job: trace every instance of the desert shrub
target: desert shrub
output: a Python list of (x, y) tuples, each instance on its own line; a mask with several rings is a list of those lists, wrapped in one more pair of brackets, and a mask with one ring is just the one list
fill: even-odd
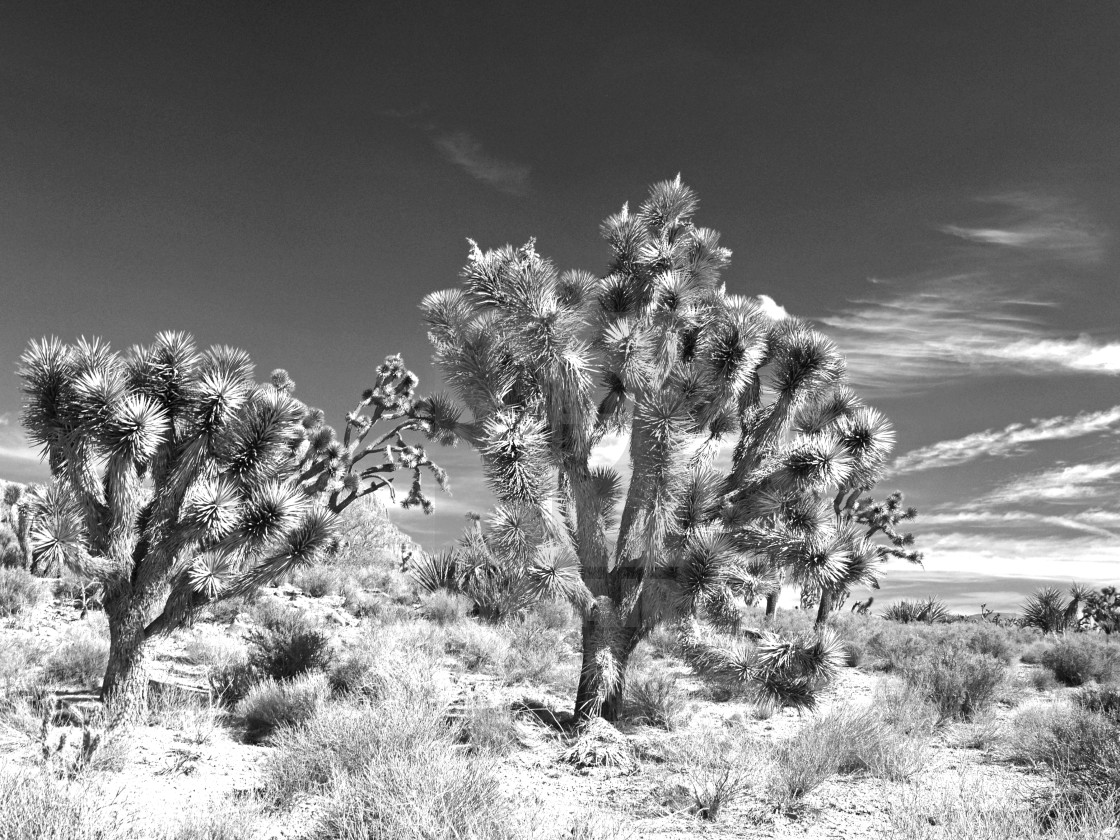
[(724, 810), (749, 790), (758, 769), (758, 745), (720, 730), (706, 729), (697, 733), (675, 736), (661, 747), (661, 760), (678, 773), (683, 782), (672, 786), (667, 792), (675, 810), (687, 811), (705, 821), (718, 821)]
[(230, 624), (251, 606), (244, 597), (230, 597), (211, 603), (205, 608), (204, 615), (215, 622), (223, 624)]
[(1043, 667), (1039, 667), (1032, 672), (1030, 678), (1030, 682), (1033, 688), (1040, 692), (1046, 692), (1057, 688), (1059, 684), (1054, 674), (1049, 668)]
[(332, 692), (339, 697), (349, 697), (367, 700), (382, 700), (391, 696), (405, 697), (410, 703), (436, 693), (433, 685), (436, 656), (433, 646), (418, 633), (409, 633), (412, 628), (431, 627), (418, 621), (411, 626), (399, 625), (373, 629), (332, 665), (328, 677)]
[(37, 606), (43, 601), (45, 594), (40, 581), (23, 568), (0, 566), (0, 616), (8, 617), (27, 612)]
[(462, 714), (453, 723), (455, 739), (458, 743), (468, 744), (473, 752), (487, 752), (501, 755), (508, 754), (519, 742), (516, 718), (508, 707), (473, 703), (468, 703)]
[(466, 621), (448, 628), (445, 651), (458, 657), (468, 671), (494, 671), (501, 667), (510, 651), (510, 639), (500, 628), (472, 621)]
[(1067, 686), (1079, 686), (1091, 681), (1106, 682), (1112, 679), (1117, 673), (1120, 660), (1120, 645), (1085, 635), (1071, 635), (1062, 638), (1049, 645), (1040, 656), (1041, 663), (1052, 671), (1059, 682)]
[(676, 624), (662, 623), (657, 626), (642, 642), (648, 645), (654, 654), (663, 659), (682, 659), (682, 653), (679, 635), (679, 628)]
[(373, 837), (424, 840), (481, 840), (519, 837), (510, 805), (499, 794), (486, 760), (454, 747), (459, 731), (446, 722), (440, 705), (429, 693), (427, 701), (415, 702), (400, 694), (363, 705), (331, 704), (323, 707), (301, 727), (278, 730), (272, 740), (275, 748), (265, 764), (265, 789), (269, 798), (284, 802), (303, 792), (319, 796), (322, 821), (314, 836), (350, 840)]
[(327, 596), (340, 594), (344, 583), (344, 578), (338, 567), (328, 564), (320, 563), (297, 569), (293, 576), (292, 583), (310, 597), (319, 598)]
[(159, 837), (159, 840), (243, 840), (255, 836), (263, 821), (263, 816), (258, 808), (252, 803), (225, 801), (208, 803), (206, 807), (189, 811), (178, 824)]
[(227, 661), (216, 663), (207, 669), (207, 678), (211, 693), (217, 702), (226, 706), (235, 706), (248, 695), (250, 691), (260, 680), (258, 673), (247, 659), (233, 659)]
[(1008, 757), (1013, 761), (1033, 765), (1044, 765), (1059, 775), (1112, 767), (1115, 773), (1120, 774), (1120, 730), (1105, 716), (1075, 704), (1056, 703), (1026, 707), (1010, 719), (1006, 749)]
[(872, 697), (872, 704), (880, 718), (888, 725), (897, 731), (907, 735), (929, 736), (940, 723), (940, 712), (922, 692), (900, 677), (886, 676), (876, 684)]
[(305, 674), (284, 682), (269, 678), (253, 685), (245, 696), (236, 706), (235, 715), (245, 730), (247, 739), (251, 742), (259, 742), (281, 727), (303, 723), (313, 716), (322, 703), (328, 698), (330, 690), (326, 677), (321, 674)]
[(926, 733), (905, 729), (891, 722), (875, 707), (840, 706), (813, 718), (795, 735), (777, 746), (774, 756), (774, 770), (771, 775), (769, 792), (779, 805), (788, 808), (833, 775), (865, 772), (875, 776), (897, 780), (908, 778), (923, 766), (927, 749)]
[(863, 660), (864, 656), (864, 651), (861, 645), (856, 642), (850, 641), (845, 641), (844, 645), (846, 656), (845, 662), (848, 667), (858, 667)]
[(563, 666), (573, 658), (574, 652), (566, 638), (566, 633), (549, 628), (531, 612), (505, 623), (501, 628), (508, 641), (508, 648), (500, 663), (501, 677), (506, 684), (513, 685), (523, 683), (540, 684), (552, 682), (564, 676)]
[(104, 798), (84, 784), (73, 785), (47, 772), (0, 773), (0, 836), (6, 840), (117, 840), (124, 835), (121, 827), (116, 823)]
[(109, 646), (107, 627), (103, 621), (82, 621), (67, 626), (58, 644), (48, 655), (43, 668), (44, 677), (53, 682), (93, 689), (100, 687), (108, 664)]
[(939, 648), (907, 661), (901, 669), (901, 675), (936, 707), (943, 720), (968, 720), (991, 704), (1006, 681), (1009, 673), (1007, 664), (989, 655), (964, 649)]
[(678, 684), (675, 676), (661, 672), (636, 674), (627, 679), (624, 698), (624, 715), (633, 722), (672, 731), (685, 723), (688, 710), (688, 697)]
[(462, 595), (444, 590), (438, 590), (430, 593), (424, 593), (421, 597), (420, 611), (423, 616), (441, 626), (445, 626), (458, 623), (464, 620), (470, 608), (470, 601)]
[(250, 644), (249, 661), (261, 674), (277, 680), (289, 679), (308, 672), (318, 670), (324, 671), (329, 667), (333, 654), (329, 636), (323, 629), (298, 610), (285, 605), (278, 608), (269, 607), (253, 611), (259, 625), (246, 635)]
[(559, 600), (545, 599), (534, 605), (530, 611), (543, 626), (550, 630), (559, 631), (565, 631), (574, 627), (575, 615), (573, 609), (570, 604)]
[(86, 610), (99, 610), (103, 608), (103, 590), (100, 582), (87, 580), (65, 571), (62, 577), (57, 580), (54, 585), (54, 596), (76, 608)]
[(1083, 840), (1108, 837), (1115, 824), (1114, 815), (1108, 802), (1101, 802), (1077, 815), (1069, 814), (1044, 827), (1028, 803), (1000, 789), (986, 789), (983, 779), (966, 775), (961, 778), (959, 787), (947, 788), (941, 785), (903, 789), (898, 796), (892, 796), (887, 808), (888, 829), (883, 836), (903, 840), (945, 840), (949, 838), (968, 838), (972, 840)]
[(1087, 685), (1072, 694), (1071, 699), (1082, 708), (1101, 714), (1120, 727), (1120, 685), (1110, 684), (1105, 686), (1095, 685)]

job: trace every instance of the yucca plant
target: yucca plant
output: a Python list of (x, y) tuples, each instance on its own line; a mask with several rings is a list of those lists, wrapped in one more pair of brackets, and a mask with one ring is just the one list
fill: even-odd
[(913, 601), (904, 600), (888, 606), (883, 612), (883, 617), (888, 620), (906, 624), (913, 623), (925, 623), (929, 624), (942, 623), (949, 619), (949, 611), (945, 604), (935, 597), (931, 596), (921, 601)]
[(1044, 632), (1057, 634), (1080, 629), (1081, 608), (1091, 590), (1075, 583), (1070, 589), (1070, 596), (1068, 601), (1057, 588), (1046, 587), (1036, 591), (1028, 597), (1022, 608), (1021, 621), (1022, 626), (1036, 628)]
[[(664, 620), (706, 612), (727, 614), (737, 600), (767, 595), (775, 586), (777, 568), (787, 565), (798, 580), (813, 577), (829, 588), (863, 575), (868, 561), (849, 546), (858, 536), (838, 522), (832, 501), (839, 486), (850, 496), (870, 485), (890, 445), (889, 423), (844, 387), (844, 362), (832, 343), (799, 319), (770, 317), (757, 300), (728, 293), (720, 277), (731, 259), (717, 232), (693, 224), (696, 196), (678, 179), (657, 184), (636, 213), (625, 207), (601, 226), (612, 253), (606, 277), (575, 270), (560, 272), (529, 243), (485, 252), (472, 242), (461, 288), (429, 294), (422, 303), (436, 362), (464, 407), (440, 400), (443, 427), (456, 429), (480, 451), (490, 487), (501, 503), (489, 522), (488, 542), (514, 553), (563, 557), (580, 573), (571, 598), (583, 607), (583, 664), (575, 701), (577, 718), (618, 716), (626, 661), (640, 638)], [(629, 440), (629, 471), (596, 464), (598, 445), (614, 434)], [(716, 458), (725, 443), (732, 452), (728, 466)]]
[(342, 437), (324, 423), (324, 414), (292, 398), (293, 383), (286, 372), (277, 369), (266, 384), (254, 382), (252, 362), (244, 352), (219, 345), (200, 352), (188, 334), (169, 332), (158, 335), (154, 343), (119, 354), (99, 340), (65, 344), (54, 338), (31, 342), (19, 365), (25, 397), (23, 421), (31, 441), (41, 447), (54, 479), (30, 503), (30, 541), (37, 563), (67, 567), (102, 584), (112, 646), (101, 694), (125, 712), (145, 703), (146, 683), (143, 665), (147, 639), (185, 624), (206, 605), (270, 581), (294, 567), (319, 560), (333, 549), (336, 516), (355, 500), (391, 485), (394, 470), (411, 472), (412, 484), (403, 505), (432, 507), (421, 486), (421, 468), (428, 468), (442, 484), (446, 477), (420, 447), (402, 437), (416, 431), (438, 438), (446, 435), (428, 401), (415, 397), (416, 378), (395, 355), (377, 368), (375, 381), (348, 415)]

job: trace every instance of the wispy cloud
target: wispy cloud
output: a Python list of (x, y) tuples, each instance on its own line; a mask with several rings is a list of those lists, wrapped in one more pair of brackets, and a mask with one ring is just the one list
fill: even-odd
[[(1117, 534), (1104, 525), (1120, 526), (1120, 514), (1111, 514), (1107, 516), (1094, 515), (1087, 518), (1084, 514), (1069, 516), (1058, 516), (1034, 513), (1027, 511), (1015, 511), (999, 512), (987, 510), (958, 510), (944, 513), (921, 514), (919, 521), (921, 527), (940, 526), (974, 526), (992, 529), (1013, 529), (1021, 533), (1024, 526), (1038, 528), (1049, 534), (1056, 528), (1109, 538), (1117, 540)], [(1109, 514), (1101, 510), (1099, 514)]]
[(481, 143), (469, 133), (463, 130), (439, 136), (434, 139), (435, 145), (449, 161), (462, 169), (474, 178), (500, 191), (514, 195), (522, 195), (528, 192), (529, 186), (530, 166), (501, 160), (492, 156), (484, 150)]
[(942, 441), (904, 453), (893, 462), (892, 469), (895, 474), (900, 474), (959, 465), (986, 457), (1003, 457), (1021, 454), (1029, 450), (1029, 444), (1045, 441), (1069, 439), (1111, 431), (1120, 425), (1120, 405), (1110, 409), (1094, 412), (1085, 412), (1075, 415), (1032, 420), (1029, 424), (1016, 423), (999, 430), (991, 429), (952, 440)]
[(1091, 501), (1115, 499), (1120, 488), (1120, 461), (1060, 466), (1015, 479), (1002, 485), (978, 500), (978, 504), (999, 505), (1019, 505), (1037, 503), (1086, 503)]
[(919, 391), (936, 382), (974, 375), (1012, 373), (1035, 375), (1062, 373), (1120, 374), (1120, 341), (1099, 341), (1087, 335), (1069, 337), (1046, 326), (1038, 316), (1054, 304), (1011, 292), (1006, 285), (994, 282), (984, 273), (966, 273), (927, 281), (919, 289), (893, 292), (894, 284), (884, 280), (876, 283), (877, 296), (853, 301), (851, 306), (835, 314), (814, 319), (824, 324), (845, 352), (854, 383), (864, 388)]
[(1039, 252), (1078, 262), (1098, 262), (1104, 254), (1104, 236), (1100, 229), (1080, 210), (1072, 204), (1054, 196), (1028, 192), (1013, 192), (979, 199), (984, 203), (996, 206), (998, 212), (984, 226), (945, 225), (940, 228), (944, 233), (979, 244)]

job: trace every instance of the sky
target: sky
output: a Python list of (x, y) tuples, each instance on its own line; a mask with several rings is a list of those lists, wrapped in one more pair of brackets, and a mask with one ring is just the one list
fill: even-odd
[[(896, 423), (896, 458), (876, 493), (900, 489), (922, 514), (914, 526), (925, 568), (889, 566), (877, 602), (937, 594), (959, 611), (1010, 610), (1038, 585), (1116, 582), (1120, 568), (1120, 96), (1120, 5), (1111, 2), (783, 3), (226, 3), (64, 3), (36, 0), (0, 5), (0, 477), (36, 481), (47, 474), (22, 439), (17, 360), (30, 338), (100, 336), (120, 350), (170, 328), (249, 350), (262, 376), (281, 366), (297, 381), (296, 395), (341, 421), (385, 354), (402, 352), (426, 391), (442, 390), (416, 307), (424, 293), (456, 285), (470, 236), (487, 248), (537, 237), (538, 249), (562, 266), (604, 272), (608, 256), (597, 225), (625, 201), (640, 202), (650, 183), (680, 174), (701, 196), (697, 223), (718, 229), (735, 255), (725, 279), (732, 293), (768, 296), (790, 313), (811, 320), (839, 344), (857, 390)], [(475, 453), (459, 448), (432, 453), (451, 473), (453, 496), (438, 498), (435, 515), (401, 514), (396, 521), (427, 548), (439, 548), (461, 531), (466, 513), (489, 505)]]

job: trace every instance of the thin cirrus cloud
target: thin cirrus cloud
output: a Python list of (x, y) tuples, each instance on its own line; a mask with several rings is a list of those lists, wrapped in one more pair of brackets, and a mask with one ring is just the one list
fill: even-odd
[(844, 349), (854, 384), (867, 390), (920, 391), (932, 384), (970, 376), (1000, 374), (1043, 375), (1067, 372), (1112, 375), (1120, 374), (1120, 341), (1099, 341), (1087, 335), (1072, 337), (1057, 333), (1042, 322), (1039, 316), (1054, 304), (1009, 293), (1006, 286), (992, 281), (985, 273), (966, 273), (931, 280), (915, 290), (892, 292), (888, 281), (877, 281), (876, 286), (887, 294), (855, 301), (838, 313), (814, 319), (827, 326), (831, 335)]
[(978, 503), (988, 505), (1017, 505), (1037, 503), (1075, 504), (1114, 499), (1120, 489), (1120, 461), (1105, 461), (1056, 467), (1009, 481), (979, 499)]
[(1013, 529), (1020, 533), (1024, 527), (1033, 527), (1052, 533), (1054, 528), (1062, 529), (1114, 539), (1118, 538), (1115, 531), (1105, 526), (1120, 527), (1120, 514), (1098, 510), (1070, 516), (1057, 516), (1024, 511), (954, 510), (941, 513), (921, 513), (920, 520), (923, 528), (931, 526), (973, 526), (988, 529)]
[(1013, 192), (978, 199), (996, 207), (999, 212), (985, 226), (945, 225), (939, 228), (942, 232), (974, 243), (1042, 254), (1076, 262), (1093, 263), (1100, 261), (1104, 254), (1105, 236), (1080, 210), (1071, 203), (1053, 196), (1028, 192)]
[(1120, 405), (1107, 410), (1032, 420), (1029, 424), (1015, 423), (1000, 429), (991, 429), (951, 440), (940, 441), (905, 453), (893, 461), (892, 470), (895, 475), (960, 465), (986, 457), (1007, 457), (1027, 452), (1030, 444), (1053, 440), (1064, 440), (1110, 432), (1120, 428)]
[(479, 141), (470, 133), (462, 131), (437, 136), (433, 142), (447, 160), (455, 165), (477, 180), (493, 188), (511, 195), (525, 195), (529, 189), (530, 166), (501, 160), (486, 152)]

